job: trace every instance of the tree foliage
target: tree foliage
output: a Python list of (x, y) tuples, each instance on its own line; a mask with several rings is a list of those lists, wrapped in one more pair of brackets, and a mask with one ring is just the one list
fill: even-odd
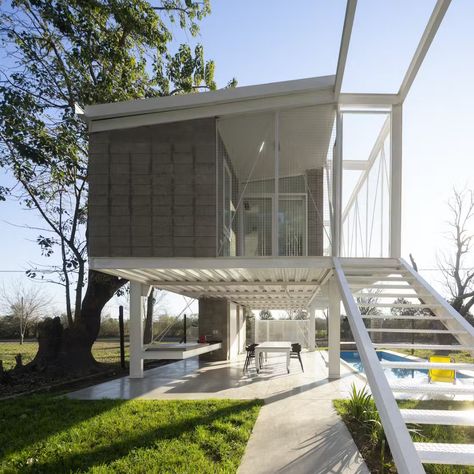
[[(87, 216), (87, 126), (75, 113), (75, 104), (85, 105), (187, 92), (200, 88), (215, 89), (213, 61), (205, 61), (202, 46), (198, 44), (193, 51), (188, 44), (180, 45), (175, 55), (169, 52), (172, 36), (170, 25), (176, 22), (192, 34), (199, 32), (197, 22), (209, 12), (209, 3), (174, 0), (165, 0), (154, 6), (146, 1), (40, 1), (19, 0), (12, 3), (12, 10), (1, 14), (1, 37), (7, 56), (0, 70), (0, 165), (12, 173), (19, 185), (14, 191), (25, 207), (39, 212), (46, 224), (37, 239), (43, 255), (49, 256), (58, 251), (61, 263), (54, 268), (66, 290), (66, 305), (69, 322), (81, 311), (82, 288), (85, 284), (87, 243), (85, 228)], [(74, 299), (70, 294), (72, 279), (76, 283)], [(33, 277), (41, 275), (36, 269), (28, 274)], [(13, 190), (2, 188), (3, 196)]]
[(273, 320), (274, 318), (270, 310), (266, 309), (264, 309), (259, 312), (259, 319), (262, 320)]
[[(0, 187), (0, 199), (10, 196), (19, 199), (23, 206), (39, 214), (44, 222), (37, 238), (43, 256), (57, 256), (51, 280), (64, 286), (69, 327), (89, 317), (86, 329), (97, 336), (98, 330), (96, 309), (102, 306), (125, 281), (87, 271), (87, 126), (76, 113), (79, 107), (93, 104), (161, 96), (217, 88), (214, 79), (214, 63), (205, 59), (202, 45), (176, 44), (172, 34), (176, 26), (195, 37), (199, 30), (199, 21), (210, 12), (209, 0), (163, 0), (153, 3), (143, 0), (14, 0), (0, 13), (0, 38), (4, 52), (0, 67), (0, 164), (16, 181), (15, 187)], [(29, 271), (31, 278), (44, 275), (40, 267)]]

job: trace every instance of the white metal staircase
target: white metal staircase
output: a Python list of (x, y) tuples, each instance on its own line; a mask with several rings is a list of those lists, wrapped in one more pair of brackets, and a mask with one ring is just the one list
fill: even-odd
[[(429, 284), (402, 259), (364, 259), (334, 258), (335, 275), (354, 339), (397, 467), (398, 472), (412, 474), (425, 472), (422, 463), (474, 465), (474, 444), (414, 443), (406, 426), (407, 423), (441, 425), (474, 426), (474, 414), (469, 411), (445, 410), (400, 410), (395, 400), (401, 396), (458, 395), (474, 397), (474, 385), (468, 385), (443, 383), (439, 384), (389, 383), (383, 369), (439, 369), (474, 370), (474, 364), (449, 364), (414, 361), (379, 362), (375, 349), (421, 349), (474, 352), (474, 328), (447, 303)], [(374, 321), (388, 320), (404, 323), (408, 320), (417, 321), (436, 321), (440, 329), (429, 329), (366, 327)], [(411, 333), (436, 338), (440, 335), (449, 335), (454, 344), (396, 342), (397, 335), (405, 336)], [(371, 340), (384, 333), (391, 333), (393, 342), (387, 343)], [(418, 313), (414, 315), (402, 314), (404, 310)], [(399, 297), (403, 302), (394, 303)], [(392, 313), (392, 308), (398, 309)]]

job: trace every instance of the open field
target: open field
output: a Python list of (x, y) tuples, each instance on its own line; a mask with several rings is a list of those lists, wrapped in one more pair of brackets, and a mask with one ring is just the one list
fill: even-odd
[(2, 402), (0, 441), (0, 472), (17, 473), (48, 473), (81, 472), (107, 473), (112, 472), (236, 473), (261, 405), (259, 401), (220, 400), (176, 401), (136, 400), (132, 401), (110, 400), (83, 401), (57, 398), (49, 396), (31, 396)]
[[(11, 341), (0, 341), (0, 360), (3, 360), (3, 365), (5, 370), (8, 370), (14, 367), (15, 363), (15, 356), (20, 353), (23, 355), (23, 363), (25, 364), (32, 360), (36, 353), (38, 345), (36, 341), (28, 341), (21, 345), (17, 342)], [(113, 364), (120, 364), (120, 351), (118, 339), (109, 341), (106, 340), (96, 341), (93, 347), (93, 352), (94, 356), (98, 362)], [(128, 361), (128, 341), (125, 344), (125, 356)]]

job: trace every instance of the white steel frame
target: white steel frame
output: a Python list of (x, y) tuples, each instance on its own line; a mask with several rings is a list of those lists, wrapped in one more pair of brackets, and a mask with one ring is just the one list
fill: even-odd
[[(370, 268), (384, 268), (388, 261), (398, 261), (401, 255), (401, 220), (403, 104), (446, 12), (451, 0), (438, 0), (416, 50), (397, 94), (363, 94), (341, 93), (344, 73), (358, 0), (348, 0), (334, 85), (331, 94), (326, 88), (313, 92), (303, 86), (290, 97), (277, 92), (282, 86), (266, 86), (264, 98), (259, 87), (249, 89), (256, 97), (242, 96), (243, 91), (231, 91), (230, 95), (220, 92), (203, 99), (196, 94), (196, 106), (180, 110), (177, 106), (140, 115), (135, 109), (141, 104), (134, 104), (129, 111), (126, 106), (120, 115), (91, 123), (90, 131), (109, 130), (113, 122), (128, 126), (186, 119), (229, 113), (243, 113), (255, 110), (273, 110), (275, 114), (275, 186), (274, 195), (278, 197), (279, 175), (279, 110), (286, 107), (319, 103), (331, 103), (335, 104), (336, 136), (332, 168), (331, 202), (332, 258), (304, 258), (278, 257), (278, 199), (273, 199), (273, 256), (259, 259), (242, 257), (199, 259), (186, 259), (130, 258), (126, 260), (112, 258), (90, 259), (91, 268), (131, 278), (130, 305), (130, 377), (143, 377), (143, 298), (148, 294), (150, 284), (173, 290), (187, 291), (190, 296), (197, 296), (207, 289), (215, 295), (241, 299), (249, 304), (288, 304), (288, 298), (294, 298), (294, 304), (306, 305), (310, 316), (310, 328), (314, 331), (317, 298), (327, 291), (329, 312), (329, 355), (328, 366), (329, 378), (338, 378), (340, 374), (340, 306), (342, 302), (348, 315), (350, 324), (398, 471), (402, 474), (416, 474), (425, 472), (386, 379), (342, 268), (346, 259), (340, 259), (342, 226), (390, 132), (390, 176), (389, 259), (370, 259)], [(343, 113), (384, 113), (388, 115), (367, 163), (343, 159)], [(223, 275), (241, 274), (245, 269), (271, 269), (292, 268), (321, 268), (319, 281), (248, 281), (238, 277), (222, 281)], [(409, 272), (417, 283), (442, 308), (440, 315), (448, 313), (473, 337), (474, 331), (465, 321), (460, 321), (458, 315), (402, 260), (401, 265)], [(342, 210), (343, 169), (361, 170), (362, 174), (350, 198), (346, 210)], [(169, 281), (150, 281), (148, 269), (169, 269)], [(207, 281), (182, 278), (184, 271), (194, 275), (193, 267), (212, 276), (212, 280)], [(351, 267), (364, 269), (368, 259), (350, 259)]]
[[(382, 268), (395, 261), (411, 274), (416, 283), (440, 309), (439, 317), (447, 313), (473, 338), (474, 331), (456, 312), (403, 261), (399, 261), (401, 250), (402, 135), (403, 104), (452, 0), (437, 0), (435, 6), (397, 94), (341, 93), (345, 69), (358, 0), (348, 0), (335, 77), (328, 77), (250, 87), (204, 94), (195, 94), (188, 97), (161, 98), (158, 106), (156, 101), (137, 101), (88, 107), (85, 112), (91, 132), (215, 116), (267, 110), (275, 112), (275, 137), (279, 136), (279, 109), (322, 104), (335, 104), (336, 136), (332, 167), (331, 202), (332, 257), (278, 257), (278, 229), (273, 229), (273, 256), (264, 258), (226, 257), (214, 258), (89, 258), (91, 268), (130, 279), (130, 377), (143, 377), (143, 302), (152, 284), (183, 292), (188, 291), (195, 296), (206, 289), (215, 295), (241, 299), (250, 305), (259, 303), (288, 305), (292, 298), (309, 309), (310, 327), (314, 328), (314, 316), (318, 298), (328, 298), (329, 314), (329, 378), (338, 378), (340, 373), (340, 303), (344, 304), (371, 389), (375, 399), (398, 471), (402, 474), (424, 473), (423, 467), (392, 394), (341, 266), (350, 261), (351, 268)], [(390, 192), (389, 259), (340, 259), (342, 225), (362, 186), (389, 132), (390, 134)], [(382, 129), (367, 163), (343, 159), (343, 113), (386, 113), (389, 117)], [(343, 169), (360, 169), (362, 175), (349, 201), (349, 207), (342, 211)], [(283, 274), (287, 269), (302, 270), (320, 269), (318, 280), (278, 281), (275, 276)], [(256, 275), (265, 269), (274, 271), (271, 279), (244, 279), (245, 270), (250, 275)], [(279, 146), (275, 144), (275, 195), (278, 196)], [(149, 276), (165, 269), (167, 276), (166, 280), (155, 281)], [(278, 225), (278, 199), (273, 206), (273, 227)], [(209, 278), (193, 281), (199, 273)]]

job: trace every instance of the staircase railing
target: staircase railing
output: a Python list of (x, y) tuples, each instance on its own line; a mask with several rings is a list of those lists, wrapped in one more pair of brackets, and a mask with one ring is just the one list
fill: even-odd
[(419, 474), (426, 473), (424, 469), (390, 387), (369, 336), (358, 307), (355, 302), (339, 258), (333, 258), (335, 276), (339, 287), (341, 297), (365, 372), (370, 388), (372, 392), (397, 469), (400, 474)]
[[(474, 327), (467, 321), (433, 288), (429, 284), (426, 280), (407, 263), (404, 259), (400, 258), (399, 261), (404, 270), (410, 274), (418, 288), (424, 290), (424, 292), (427, 296), (425, 298), (428, 303), (434, 303), (444, 312), (448, 315), (471, 337), (467, 341), (464, 337), (455, 337), (462, 343), (469, 345), (473, 343), (474, 337)], [(449, 322), (445, 322), (449, 329), (456, 329), (449, 327)], [(436, 315), (437, 309), (433, 308), (432, 310)]]

